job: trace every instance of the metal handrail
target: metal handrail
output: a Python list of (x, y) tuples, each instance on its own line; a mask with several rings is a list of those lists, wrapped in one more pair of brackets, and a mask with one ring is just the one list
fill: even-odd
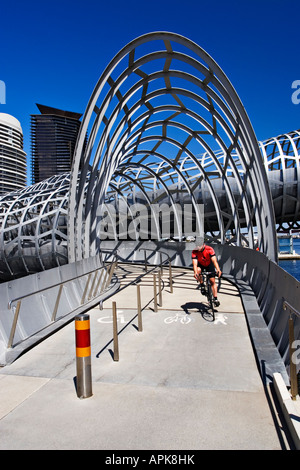
[[(110, 263), (110, 269), (107, 276), (103, 283), (104, 287), (104, 292), (111, 280), (118, 261), (118, 252), (113, 251), (112, 254), (113, 258), (110, 262), (104, 261), (102, 266), (79, 275), (73, 277), (62, 282), (59, 282), (50, 286), (44, 287), (14, 298), (9, 301), (8, 308), (11, 309), (13, 304), (17, 302), (16, 310), (15, 310), (13, 322), (9, 338), (7, 347), (11, 349), (17, 325), (22, 300), (29, 297), (59, 286), (59, 290), (52, 315), (51, 322), (55, 321), (57, 311), (64, 284), (85, 276), (88, 276), (87, 283), (80, 303), (83, 304), (87, 294), (91, 277), (93, 273), (97, 274), (100, 270), (104, 270), (106, 263)], [(133, 284), (137, 284), (144, 276), (158, 269), (158, 265), (149, 270), (139, 276), (134, 280), (124, 286), (121, 290)], [(102, 273), (95, 288), (96, 276), (94, 278), (89, 292), (88, 299), (92, 298), (92, 290), (96, 296), (96, 292), (102, 279), (103, 274)], [(170, 259), (167, 253), (160, 252), (167, 255), (168, 260)], [(170, 276), (170, 285), (172, 285), (172, 281)], [(166, 259), (160, 266), (166, 262)]]
[(283, 309), (285, 310), (289, 309), (292, 313), (299, 317), (300, 317), (300, 312), (296, 309), (288, 302), (284, 300), (283, 303)]
[[(169, 269), (169, 278), (170, 292), (173, 293), (173, 287), (172, 274), (172, 270), (171, 261), (169, 256), (168, 253), (167, 253), (163, 251), (156, 252), (160, 254), (160, 268), (162, 272), (162, 265), (167, 261), (168, 261)], [(144, 251), (144, 255), (145, 269), (147, 272), (147, 266), (146, 251), (153, 251), (150, 249), (140, 248), (139, 251)], [(161, 254), (163, 254), (167, 256), (167, 260), (163, 262), (162, 263)]]
[[(8, 306), (9, 309), (11, 309), (11, 305), (15, 302), (22, 299), (26, 298), (30, 296), (44, 291), (49, 289), (63, 285), (63, 284), (68, 282), (73, 281), (81, 277), (89, 275), (98, 270), (105, 267), (104, 265), (97, 268), (87, 272), (78, 276), (78, 275), (67, 280), (63, 282), (59, 282), (50, 286), (42, 288), (15, 298), (9, 301)], [(110, 263), (113, 264), (113, 261)]]
[[(163, 254), (167, 256), (169, 262), (170, 262), (170, 258), (168, 254), (169, 253), (167, 253), (163, 251), (158, 250), (158, 251), (153, 254), (159, 253), (160, 255)], [(150, 251), (153, 253), (153, 250), (152, 249), (140, 248), (139, 251), (145, 251), (143, 252)], [(159, 263), (162, 264), (162, 263), (163, 262)]]
[[(128, 283), (121, 288), (118, 289), (118, 293), (119, 292), (124, 289), (130, 286), (130, 285), (134, 285), (138, 283), (140, 280), (142, 278), (147, 275), (153, 271), (157, 270), (158, 268), (158, 266), (156, 266), (154, 267), (148, 271), (140, 275), (134, 280)], [(130, 264), (132, 263), (128, 263), (129, 265)], [(127, 263), (123, 263), (126, 264), (127, 264)]]
[[(66, 281), (54, 284), (50, 286), (45, 287), (15, 298), (10, 300), (8, 304), (8, 308), (11, 309), (13, 303), (17, 302), (16, 310), (15, 311), (12, 325), (8, 342), (7, 348), (11, 348), (12, 346), (16, 329), (20, 310), (21, 306), (21, 300), (59, 286), (59, 290), (54, 309), (52, 313), (51, 322), (54, 322), (58, 308), (58, 306), (64, 284), (75, 280), (84, 276), (88, 276), (88, 279), (81, 302), (83, 305), (88, 288), (89, 283), (92, 273), (98, 273), (101, 269), (104, 273), (105, 261), (102, 266), (75, 277), (66, 280)], [(108, 274), (108, 278), (109, 279), (105, 280), (103, 293), (104, 292), (111, 280), (117, 261), (112, 261), (110, 264), (110, 269)], [(90, 300), (96, 277), (95, 277), (90, 290), (90, 294), (87, 299)], [(96, 286), (98, 287), (102, 278), (102, 274)], [(96, 293), (96, 287), (94, 290), (94, 297)], [(114, 255), (116, 260), (117, 255)]]

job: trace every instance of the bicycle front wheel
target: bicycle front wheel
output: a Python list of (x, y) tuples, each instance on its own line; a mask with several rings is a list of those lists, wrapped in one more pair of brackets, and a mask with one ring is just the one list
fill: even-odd
[(208, 279), (207, 286), (207, 296), (210, 307), (212, 312), (213, 320), (214, 322), (215, 318), (215, 312), (213, 298), (212, 288), (209, 280)]

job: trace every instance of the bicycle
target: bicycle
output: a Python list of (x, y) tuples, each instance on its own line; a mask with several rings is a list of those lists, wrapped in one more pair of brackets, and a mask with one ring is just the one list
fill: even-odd
[[(216, 274), (212, 272), (202, 271), (201, 274), (203, 279), (204, 289), (205, 289), (203, 293), (201, 294), (206, 296), (212, 312), (213, 321), (215, 321), (215, 313), (216, 311), (214, 303), (214, 298), (210, 281), (209, 275), (212, 274)], [(220, 288), (220, 277), (219, 279), (218, 292)]]

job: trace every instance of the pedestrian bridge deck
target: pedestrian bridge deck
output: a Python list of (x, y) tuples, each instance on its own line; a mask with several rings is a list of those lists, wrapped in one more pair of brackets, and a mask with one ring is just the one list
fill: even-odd
[[(286, 449), (290, 445), (285, 435), (278, 410), (270, 406), (272, 399), (265, 390), (258, 370), (239, 293), (229, 281), (222, 282), (219, 298), (221, 303), (214, 322), (198, 289), (191, 271), (179, 268), (173, 271), (173, 294), (170, 290), (167, 270), (163, 275), (162, 305), (155, 311), (153, 301), (153, 273), (149, 274), (140, 281), (143, 328), (141, 332), (137, 328), (136, 286), (132, 285), (121, 290), (103, 303), (103, 309), (93, 308), (90, 312), (91, 328), (93, 396), (82, 400), (77, 398), (74, 381), (76, 375), (74, 322), (70, 323), (0, 371), (0, 449), (53, 449), (156, 450), (249, 449)], [(112, 322), (112, 301), (117, 305), (119, 340), (119, 361), (113, 361)], [(120, 265), (117, 272), (123, 286), (141, 274), (142, 269)]]

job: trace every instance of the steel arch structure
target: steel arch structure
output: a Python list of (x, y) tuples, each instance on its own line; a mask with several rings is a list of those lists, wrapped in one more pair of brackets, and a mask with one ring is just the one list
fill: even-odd
[[(120, 168), (127, 168), (121, 173), (124, 179), (129, 167), (138, 167), (143, 161), (145, 173), (153, 164), (157, 168), (164, 162), (161, 172), (167, 178), (180, 161), (182, 174), (189, 173), (189, 180), (185, 190), (191, 194), (205, 180), (215, 205), (219, 228), (219, 238), (224, 244), (227, 227), (233, 223), (236, 236), (237, 244), (241, 244), (242, 237), (239, 213), (243, 209), (250, 247), (254, 248), (254, 226), (257, 230), (260, 249), (273, 260), (277, 258), (275, 222), (267, 178), (254, 132), (240, 99), (225, 74), (212, 58), (196, 44), (188, 39), (175, 33), (157, 32), (143, 35), (129, 43), (114, 57), (101, 76), (92, 94), (85, 113), (77, 143), (71, 177), (68, 210), (68, 254), (70, 263), (96, 254), (100, 249), (97, 227), (99, 227), (99, 207), (104, 203), (110, 181)], [(218, 198), (210, 181), (221, 178), (229, 204), (229, 214), (218, 205)], [(233, 195), (228, 178), (229, 171), (235, 177), (239, 192), (238, 199)], [(199, 156), (205, 152), (210, 162), (204, 167)], [(89, 138), (84, 151), (84, 140), (88, 132)], [(194, 164), (193, 175), (188, 169)], [(142, 183), (148, 182), (146, 173)], [(171, 192), (166, 190), (166, 195), (170, 196)], [(83, 168), (79, 173), (80, 162)], [(217, 157), (221, 151), (222, 158)]]
[[(200, 227), (202, 223), (197, 204), (202, 203), (205, 208), (204, 230), (211, 238), (223, 243), (247, 244), (252, 249), (258, 241), (260, 250), (272, 260), (276, 260), (277, 250), (274, 213), (266, 168), (253, 129), (241, 102), (229, 80), (210, 56), (194, 42), (175, 33), (158, 32), (144, 35), (136, 39), (123, 48), (108, 65), (95, 87), (83, 118), (71, 174), (54, 177), (44, 182), (0, 198), (0, 269), (3, 280), (40, 271), (93, 256), (101, 250), (100, 234), (104, 211), (121, 201), (130, 215), (137, 239), (139, 235), (132, 206), (141, 202), (153, 213), (156, 240), (162, 239), (159, 218), (153, 207), (159, 202), (167, 202), (172, 206), (178, 239), (184, 236), (180, 223), (182, 203), (192, 203)], [(260, 145), (263, 155), (272, 155), (269, 149), (276, 138)], [(275, 171), (271, 156), (268, 174)], [(290, 147), (299, 149), (299, 141)], [(299, 168), (299, 155), (294, 159)], [(114, 230), (114, 238), (118, 239), (118, 233)], [(86, 146), (86, 134), (89, 138)]]

